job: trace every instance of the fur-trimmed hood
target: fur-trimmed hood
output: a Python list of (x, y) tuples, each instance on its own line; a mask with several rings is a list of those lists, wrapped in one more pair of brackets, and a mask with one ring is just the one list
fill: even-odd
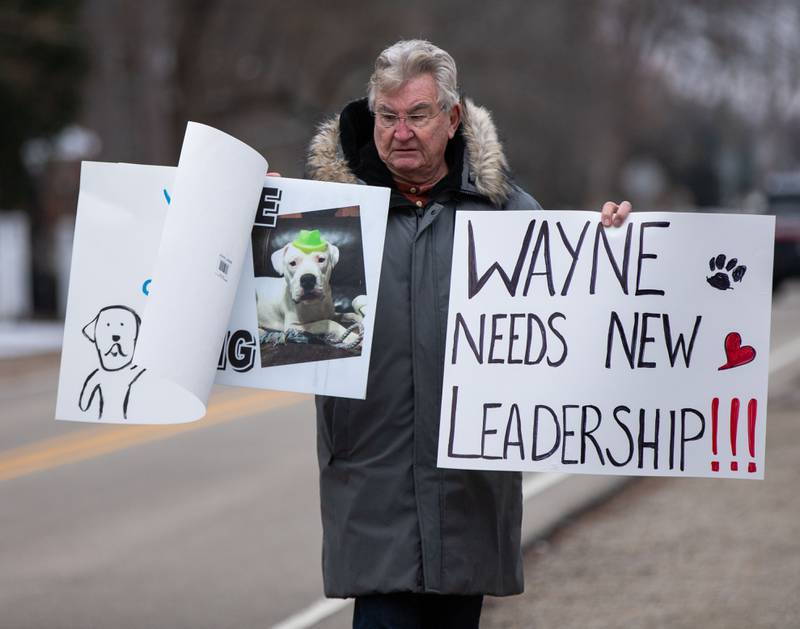
[[(469, 98), (462, 101), (462, 119), (460, 127), (465, 147), (463, 163), (462, 189), (467, 192), (476, 193), (486, 197), (496, 206), (503, 206), (513, 191), (507, 161), (489, 110), (474, 104)], [(341, 143), (340, 117), (336, 116), (322, 123), (309, 146), (307, 162), (307, 174), (311, 179), (347, 183), (358, 183), (359, 179), (353, 171)]]

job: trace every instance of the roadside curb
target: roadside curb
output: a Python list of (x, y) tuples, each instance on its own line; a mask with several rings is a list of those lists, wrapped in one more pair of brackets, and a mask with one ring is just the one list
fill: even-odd
[(523, 480), (523, 501), (522, 546), (525, 548), (548, 535), (567, 519), (602, 502), (636, 478), (629, 476), (582, 475), (555, 473), (526, 474)]

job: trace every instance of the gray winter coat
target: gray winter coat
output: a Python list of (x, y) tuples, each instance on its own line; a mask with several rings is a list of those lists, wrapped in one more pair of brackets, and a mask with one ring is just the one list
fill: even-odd
[[(317, 397), (318, 448), (323, 539), (323, 571), (325, 592), (330, 598), (393, 592), (511, 595), (523, 591), (523, 574), (520, 549), (521, 477), (518, 473), (451, 470), (436, 468), (437, 446), (455, 213), (460, 210), (542, 209), (535, 200), (512, 183), (494, 125), (487, 110), (465, 101), (460, 143), (448, 155), (449, 166), (462, 165), (450, 190), (434, 196), (425, 208), (416, 208), (395, 191), (392, 198), (387, 227), (366, 400)], [(330, 181), (380, 183), (373, 177), (358, 177), (359, 152), (371, 142), (371, 119), (362, 101), (350, 104), (340, 116), (322, 125), (310, 148), (308, 171), (312, 178)]]

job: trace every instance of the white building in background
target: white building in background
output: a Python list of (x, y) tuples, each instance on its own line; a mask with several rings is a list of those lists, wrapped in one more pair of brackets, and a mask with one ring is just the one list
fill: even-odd
[(75, 218), (71, 216), (61, 216), (56, 224), (53, 236), (54, 242), (53, 251), (54, 255), (56, 287), (56, 303), (58, 318), (64, 319), (66, 311), (73, 244), (75, 224)]
[(32, 279), (30, 223), (27, 214), (21, 211), (0, 211), (0, 321), (26, 318), (32, 313)]

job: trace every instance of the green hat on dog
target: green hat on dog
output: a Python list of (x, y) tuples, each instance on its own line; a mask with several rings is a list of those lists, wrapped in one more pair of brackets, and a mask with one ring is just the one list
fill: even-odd
[(299, 235), (292, 243), (293, 246), (305, 253), (309, 253), (317, 251), (322, 251), (327, 249), (329, 244), (324, 238), (322, 238), (318, 229), (312, 230), (301, 230)]

